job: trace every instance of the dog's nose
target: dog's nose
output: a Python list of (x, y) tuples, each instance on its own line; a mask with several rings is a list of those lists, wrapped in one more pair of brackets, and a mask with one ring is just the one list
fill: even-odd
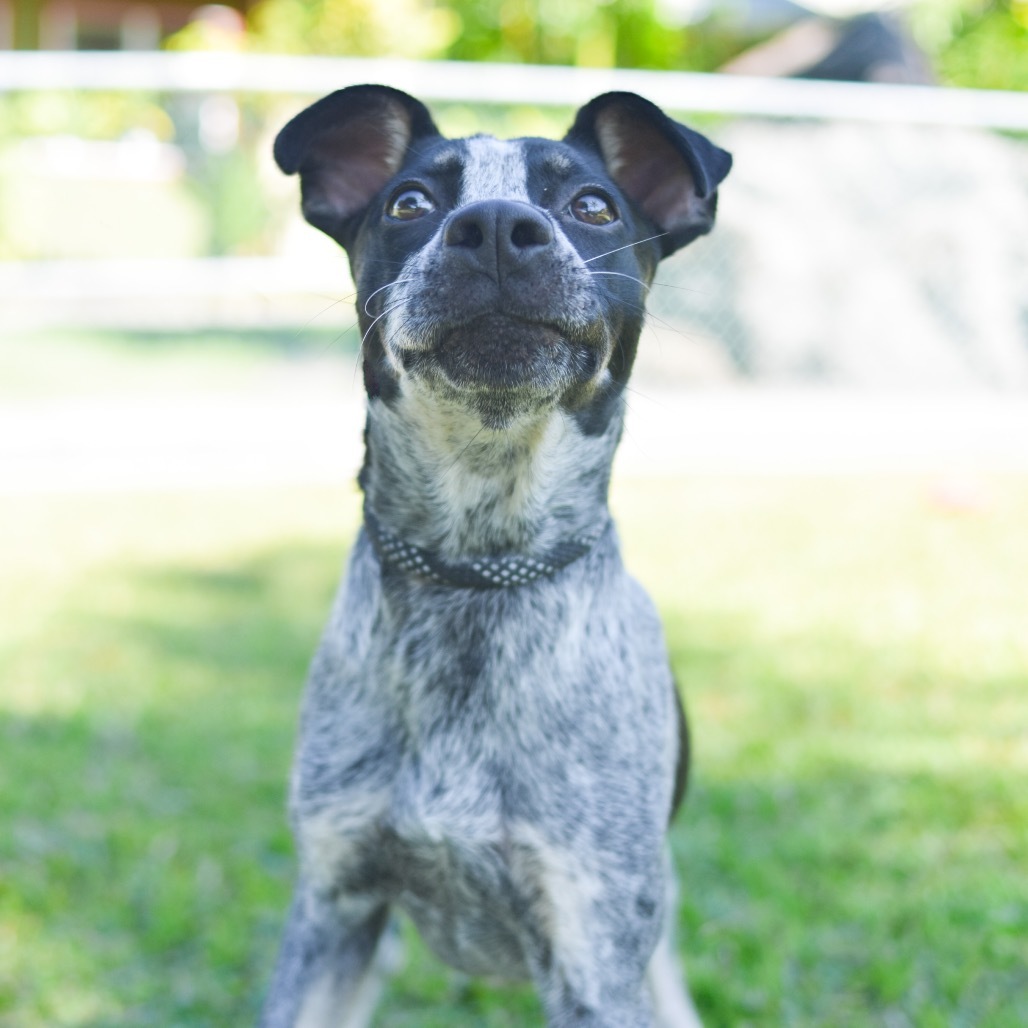
[(529, 204), (517, 201), (491, 200), (472, 203), (454, 212), (444, 230), (444, 243), (471, 264), (492, 277), (498, 277), (504, 269), (522, 264), (554, 243), (553, 227), (542, 213)]

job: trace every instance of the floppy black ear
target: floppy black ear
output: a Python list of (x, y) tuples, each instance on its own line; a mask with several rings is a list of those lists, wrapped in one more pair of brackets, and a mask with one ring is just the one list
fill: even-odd
[(440, 135), (425, 106), (407, 94), (385, 86), (363, 85), (341, 89), (319, 100), (292, 119), (279, 133), (274, 144), (274, 158), (284, 173), (301, 175), (302, 210), (307, 220), (344, 246), (348, 245), (355, 217), (363, 212), (370, 200), (397, 173), (411, 144), (420, 138)]
[(652, 103), (633, 93), (613, 92), (599, 96), (580, 109), (564, 141), (571, 144), (589, 147), (600, 154), (612, 178), (626, 195), (666, 234), (660, 239), (664, 257), (711, 229), (715, 217), (718, 185), (727, 175), (732, 165), (732, 156), (689, 128), (672, 120)]

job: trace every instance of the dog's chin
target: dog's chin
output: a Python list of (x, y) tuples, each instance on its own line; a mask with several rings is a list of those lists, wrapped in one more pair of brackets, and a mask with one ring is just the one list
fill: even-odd
[(510, 391), (549, 394), (587, 378), (596, 371), (595, 348), (582, 341), (572, 339), (559, 328), (551, 324), (524, 320), (508, 315), (490, 314), (444, 331), (432, 353), (432, 360), (452, 387), (474, 391)]
[(403, 361), (406, 370), (451, 401), (466, 407), (489, 428), (505, 428), (520, 416), (557, 407), (567, 396), (589, 388), (602, 363), (601, 346), (586, 338), (576, 338), (551, 323), (531, 321), (504, 314), (487, 314), (461, 325), (449, 326), (436, 333), (434, 345), (404, 354)]

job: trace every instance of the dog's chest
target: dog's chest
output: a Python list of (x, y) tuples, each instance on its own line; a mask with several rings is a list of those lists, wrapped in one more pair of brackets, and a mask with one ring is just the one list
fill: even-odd
[(539, 833), (560, 846), (561, 818), (584, 774), (581, 692), (568, 687), (569, 665), (580, 661), (581, 642), (571, 642), (577, 618), (551, 610), (552, 604), (527, 604), (526, 593), (490, 597), (478, 612), (448, 608), (435, 600), (415, 609), (393, 610), (388, 622), (379, 619), (358, 667), (345, 665), (354, 678), (329, 691), (337, 704), (345, 697), (343, 717), (312, 717), (313, 723), (362, 726), (345, 739), (322, 736), (321, 759), (299, 769), (310, 803), (297, 810), (308, 869), (329, 888), (378, 896), (407, 910), (439, 957), (469, 972), (523, 976), (524, 943), (514, 929), (524, 921)]
[[(306, 721), (314, 726), (299, 766), (298, 818), (308, 872), (332, 891), (375, 896), (407, 910), (438, 956), (471, 973), (523, 974), (526, 920), (546, 915), (531, 913), (548, 865), (564, 867), (571, 854), (592, 854), (598, 846), (613, 849), (628, 866), (635, 850), (659, 845), (668, 799), (661, 783), (669, 779), (674, 746), (666, 731), (670, 686), (659, 653), (659, 631), (647, 607), (639, 608), (614, 556), (601, 552), (571, 572), (573, 587), (501, 590), (470, 597), (471, 591), (416, 589), (400, 596), (363, 580), (374, 564), (361, 543), (324, 664), (318, 664)], [(579, 581), (593, 562), (606, 570), (594, 582)]]
[[(581, 646), (561, 630), (559, 643), (547, 636), (542, 623), (549, 621), (549, 631), (568, 618), (565, 610), (559, 618), (555, 603), (511, 618), (510, 604), (523, 605), (524, 596), (496, 596), (493, 610), (465, 616), (432, 603), (404, 613), (404, 630), (391, 646), (391, 662), (384, 658), (376, 663), (391, 666), (384, 687), (399, 720), (392, 729), (395, 738), (401, 739), (383, 822), (386, 834), (415, 862), (441, 854), (451, 863), (465, 854), (476, 867), (500, 855), (509, 841), (510, 822), (536, 814), (537, 798), (554, 788), (551, 764), (573, 763), (579, 758), (575, 736), (580, 710), (567, 708), (564, 685)], [(554, 646), (564, 652), (556, 659)]]
[(486, 726), (479, 724), (480, 746), (469, 746), (468, 736), (437, 722), (429, 738), (395, 753), (383, 768), (389, 779), (379, 788), (345, 788), (320, 799), (320, 814), (300, 819), (308, 871), (332, 890), (377, 897), (406, 911), (438, 957), (470, 974), (501, 974), (507, 977), (524, 977), (524, 949), (514, 929), (523, 918), (526, 885), (517, 868), (525, 850), (521, 826), (526, 796), (534, 790), (530, 766), (508, 753), (502, 763), (492, 755)]
[(390, 807), (377, 833), (377, 845), (384, 869), (387, 888), (395, 902), (413, 918), (421, 933), (439, 957), (471, 974), (500, 973), (514, 978), (523, 975), (523, 950), (515, 936), (520, 890), (512, 861), (517, 825), (505, 808), (503, 794), (506, 783), (486, 764), (444, 757), (441, 751), (428, 760), (405, 760), (396, 778)]

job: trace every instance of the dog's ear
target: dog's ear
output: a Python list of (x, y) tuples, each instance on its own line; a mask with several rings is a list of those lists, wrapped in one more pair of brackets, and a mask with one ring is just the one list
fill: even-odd
[(279, 133), (274, 144), (274, 158), (284, 173), (301, 175), (302, 212), (308, 221), (345, 246), (350, 242), (350, 226), (379, 190), (398, 172), (412, 143), (425, 137), (440, 135), (426, 107), (406, 93), (384, 86), (362, 85), (339, 90), (319, 100), (292, 119)]
[(715, 218), (718, 185), (727, 175), (732, 165), (732, 156), (690, 128), (673, 121), (652, 103), (633, 93), (613, 92), (599, 96), (580, 109), (564, 142), (590, 148), (600, 154), (612, 179), (664, 234), (660, 240), (664, 257), (711, 229)]

